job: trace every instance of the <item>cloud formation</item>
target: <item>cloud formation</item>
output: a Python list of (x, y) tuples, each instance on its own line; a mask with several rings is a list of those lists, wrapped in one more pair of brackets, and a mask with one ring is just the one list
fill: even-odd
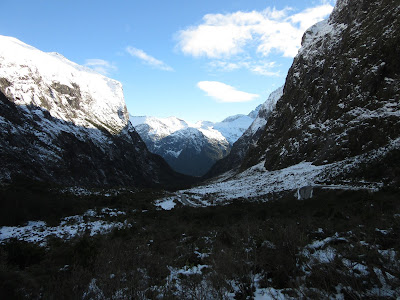
[(279, 10), (268, 8), (263, 11), (244, 12), (240, 11), (234, 13), (224, 14), (208, 14), (203, 17), (203, 22), (199, 25), (190, 27), (177, 33), (178, 47), (184, 54), (190, 55), (196, 57), (200, 57), (204, 56), (213, 59), (217, 59), (235, 56), (246, 51), (250, 47), (254, 47), (256, 52), (263, 56), (267, 56), (271, 51), (275, 51), (285, 57), (293, 57), (296, 55), (301, 43), (301, 38), (305, 30), (315, 23), (324, 19), (331, 13), (333, 6), (327, 3), (296, 13), (290, 14), (293, 10), (289, 8)]
[(248, 60), (246, 61), (233, 61), (213, 60), (208, 65), (211, 69), (215, 69), (221, 71), (228, 72), (240, 69), (247, 69), (255, 74), (266, 76), (280, 76), (280, 72), (274, 70), (275, 66), (275, 62), (270, 62), (265, 60), (255, 61)]
[(129, 47), (126, 47), (126, 51), (132, 56), (138, 58), (144, 62), (145, 63), (155, 68), (157, 68), (166, 71), (173, 71), (173, 68), (161, 61), (149, 55), (142, 50), (131, 46), (127, 46)]
[(86, 59), (85, 63), (85, 67), (86, 66), (90, 68), (103, 75), (108, 75), (111, 73), (110, 72), (118, 70), (117, 69), (117, 67), (113, 64), (105, 60), (101, 59)]
[(220, 102), (248, 102), (260, 96), (258, 95), (240, 91), (233, 87), (224, 83), (216, 81), (202, 81), (197, 83), (198, 88), (206, 92), (208, 96), (213, 98)]

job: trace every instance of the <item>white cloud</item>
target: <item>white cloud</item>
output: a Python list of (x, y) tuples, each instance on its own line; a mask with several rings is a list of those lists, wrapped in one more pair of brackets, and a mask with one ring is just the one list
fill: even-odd
[(208, 64), (212, 69), (216, 69), (229, 72), (230, 71), (236, 70), (241, 68), (245, 65), (242, 63), (230, 62), (215, 60)]
[(333, 8), (330, 4), (326, 4), (315, 7), (306, 9), (303, 11), (299, 13), (293, 15), (288, 18), (289, 19), (291, 23), (296, 24), (296, 23), (300, 24), (300, 29), (304, 31), (316, 23), (320, 21), (331, 13)]
[(215, 81), (202, 81), (197, 83), (197, 86), (202, 90), (206, 92), (208, 96), (213, 98), (220, 102), (245, 102), (250, 101), (260, 96), (258, 95), (240, 91), (233, 87), (224, 83)]
[(253, 65), (249, 68), (251, 72), (252, 72), (259, 75), (268, 76), (280, 76), (280, 72), (278, 71), (273, 71), (274, 66), (275, 68), (275, 63), (273, 62), (266, 62), (262, 63)]
[(153, 67), (166, 71), (173, 71), (173, 68), (161, 61), (149, 55), (142, 50), (129, 46), (125, 49), (131, 56), (136, 57), (140, 59), (145, 63)]
[(240, 69), (246, 69), (256, 74), (266, 76), (280, 76), (280, 72), (275, 69), (277, 63), (264, 60), (255, 61), (249, 60), (240, 60), (232, 62), (226, 61), (216, 60), (212, 60), (208, 65), (212, 70), (216, 70), (221, 71), (228, 72)]
[(99, 59), (87, 59), (85, 62), (85, 66), (89, 67), (90, 68), (103, 75), (109, 75), (110, 72), (118, 70), (117, 69), (117, 67), (113, 64), (105, 60)]
[(282, 10), (272, 9), (268, 8), (263, 11), (241, 12), (242, 11), (226, 14), (208, 14), (203, 17), (203, 21), (200, 25), (190, 27), (177, 33), (178, 47), (184, 54), (191, 55), (195, 57), (199, 57), (203, 56), (214, 59), (231, 57), (247, 51), (249, 47), (255, 47), (257, 52), (266, 57), (271, 51), (275, 51), (286, 57), (293, 57), (296, 55), (301, 42), (301, 38), (304, 32), (307, 28), (315, 23), (324, 19), (330, 14), (333, 8), (331, 4), (322, 4), (298, 13), (288, 14), (294, 11), (288, 7)]

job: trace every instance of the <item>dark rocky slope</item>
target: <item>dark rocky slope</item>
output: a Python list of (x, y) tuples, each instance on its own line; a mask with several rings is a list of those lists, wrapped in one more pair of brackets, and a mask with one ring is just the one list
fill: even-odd
[(172, 169), (180, 173), (195, 176), (201, 176), (207, 172), (216, 161), (226, 156), (230, 149), (229, 143), (225, 140), (209, 138), (202, 133), (199, 129), (189, 127), (178, 130), (168, 135), (158, 138), (158, 136), (150, 135), (151, 129), (148, 124), (141, 124), (135, 128), (147, 146), (150, 152), (157, 154), (163, 157)]
[(13, 181), (17, 177), (22, 177), (65, 185), (94, 186), (160, 186), (169, 187), (177, 185), (190, 179), (173, 171), (162, 158), (149, 152), (146, 146), (129, 121), (129, 115), (126, 107), (121, 83), (70, 61), (58, 53), (45, 53), (12, 37), (0, 36), (0, 183)]
[[(166, 187), (173, 187), (187, 182), (188, 178), (173, 171), (160, 156), (150, 153), (143, 142), (130, 124), (125, 127), (120, 134), (114, 135), (105, 130), (87, 128), (76, 126), (75, 124), (52, 117), (48, 111), (36, 106), (17, 106), (0, 92), (0, 114), (1, 118), (0, 129), (0, 156), (1, 164), (0, 171), (2, 182), (9, 182), (16, 178), (22, 177), (65, 185), (94, 186), (153, 186), (162, 185)], [(100, 138), (103, 142), (99, 143)]]
[(303, 36), (302, 46), (289, 71), (284, 88), (284, 92), (255, 148), (250, 149), (242, 164), (243, 170), (265, 159), (265, 167), (269, 170), (279, 169), (305, 161), (310, 161), (316, 164), (326, 164), (368, 153), (381, 147), (392, 147), (383, 157), (377, 157), (373, 162), (354, 172), (364, 179), (385, 179), (399, 181), (399, 175), (400, 99), (400, 8), (398, 0), (339, 0), (329, 19), (313, 26)]
[[(207, 139), (202, 132), (196, 129), (188, 128), (175, 133), (163, 138), (161, 147), (157, 149), (154, 153), (163, 152), (165, 148), (172, 148), (177, 146), (181, 149), (178, 157), (171, 155), (163, 157), (173, 169), (181, 173), (194, 176), (201, 176), (210, 169), (214, 162), (226, 156), (229, 151), (229, 144), (224, 141), (213, 139)], [(183, 133), (188, 131), (192, 133), (189, 135)]]

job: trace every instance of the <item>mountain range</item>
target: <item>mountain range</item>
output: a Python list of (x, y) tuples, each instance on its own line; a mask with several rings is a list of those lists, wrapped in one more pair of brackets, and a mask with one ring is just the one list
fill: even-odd
[[(280, 170), (305, 162), (318, 166), (329, 166), (345, 161), (354, 163), (349, 170), (338, 169), (333, 177), (349, 180), (382, 180), (388, 183), (398, 182), (399, 106), (399, 48), (398, 19), (399, 5), (389, 10), (383, 5), (361, 1), (351, 2), (342, 0), (338, 2), (330, 18), (315, 25), (306, 31), (302, 40), (302, 46), (288, 73), (284, 87), (273, 93), (267, 102), (248, 115), (232, 116), (219, 123), (205, 122), (190, 124), (177, 118), (129, 117), (125, 104), (120, 83), (74, 63), (56, 53), (45, 53), (11, 37), (1, 37), (0, 59), (1, 125), (0, 153), (2, 162), (0, 175), (2, 181), (11, 181), (15, 177), (22, 176), (65, 184), (98, 185), (145, 185), (170, 184), (190, 180), (172, 170), (161, 157), (150, 152), (161, 154), (176, 171), (188, 174), (210, 178), (228, 171), (241, 172), (260, 164), (268, 171)], [(371, 26), (379, 21), (383, 26)]]
[(257, 113), (253, 121), (239, 139), (233, 144), (229, 155), (216, 162), (209, 171), (205, 174), (204, 178), (210, 178), (230, 170), (238, 168), (250, 148), (255, 146), (259, 137), (264, 129), (271, 114), (275, 108), (277, 102), (283, 94), (283, 87), (281, 87), (270, 94), (268, 98), (262, 105), (257, 108)]
[(177, 172), (194, 176), (202, 176), (209, 170), (214, 163), (228, 155), (234, 142), (243, 134), (256, 118), (261, 106), (260, 105), (247, 115), (237, 115), (228, 117), (221, 122), (200, 121), (192, 124), (175, 117), (163, 118), (130, 116), (130, 120), (133, 125), (151, 152), (161, 155), (170, 165)]

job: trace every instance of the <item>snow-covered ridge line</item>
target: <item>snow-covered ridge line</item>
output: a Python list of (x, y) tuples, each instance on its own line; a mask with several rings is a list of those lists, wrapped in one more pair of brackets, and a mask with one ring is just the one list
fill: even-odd
[(183, 130), (190, 128), (200, 131), (203, 135), (209, 139), (214, 140), (227, 142), (232, 145), (254, 121), (253, 112), (248, 115), (237, 115), (229, 117), (220, 122), (200, 121), (193, 123), (188, 122), (173, 116), (165, 118), (154, 117), (150, 116), (130, 116), (130, 120), (133, 126), (137, 129), (139, 133), (143, 132), (146, 127), (149, 129), (146, 135), (155, 140), (159, 140), (174, 133), (183, 132)]
[(17, 105), (36, 106), (48, 110), (53, 117), (66, 121), (70, 121), (76, 125), (91, 128), (102, 127), (112, 133), (117, 133), (127, 126), (129, 121), (121, 83), (115, 80), (106, 77), (86, 67), (77, 64), (56, 53), (45, 53), (12, 37), (0, 36), (0, 90)]
[(260, 129), (264, 127), (267, 123), (268, 118), (269, 116), (275, 108), (276, 104), (281, 97), (283, 93), (283, 90), (284, 86), (282, 86), (277, 89), (271, 93), (267, 100), (263, 103), (259, 109), (258, 113), (256, 117), (253, 122), (248, 129), (244, 134), (253, 135)]
[[(55, 53), (46, 53), (10, 37), (0, 36), (0, 102), (1, 106), (0, 127), (0, 155), (5, 158), (0, 165), (0, 182), (12, 182), (15, 175), (20, 174), (33, 179), (70, 186), (80, 185), (85, 186), (141, 186), (144, 182), (162, 184), (164, 180), (170, 182), (174, 181), (175, 176), (181, 176), (174, 172), (157, 157), (151, 154), (129, 121), (129, 115), (126, 108), (121, 84), (85, 67), (78, 65)], [(162, 176), (164, 172), (169, 175)]]
[(152, 152), (162, 156), (175, 171), (192, 176), (203, 176), (217, 160), (224, 158), (230, 151), (232, 145), (243, 133), (249, 127), (261, 106), (259, 106), (248, 115), (239, 115), (231, 116), (220, 122), (201, 121), (194, 123), (187, 122), (176, 117), (161, 118), (144, 116), (130, 116), (131, 123), (146, 144), (147, 148)]

